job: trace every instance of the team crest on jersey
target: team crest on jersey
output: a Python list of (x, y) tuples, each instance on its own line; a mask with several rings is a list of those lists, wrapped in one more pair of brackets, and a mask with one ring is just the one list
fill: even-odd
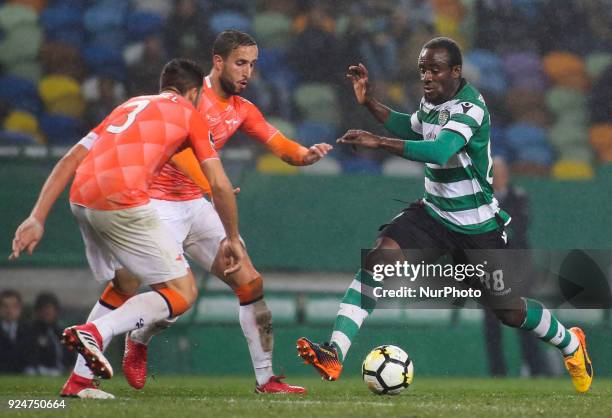
[(450, 117), (450, 112), (446, 109), (444, 109), (439, 112), (438, 120), (438, 124), (441, 126), (444, 126), (448, 121)]

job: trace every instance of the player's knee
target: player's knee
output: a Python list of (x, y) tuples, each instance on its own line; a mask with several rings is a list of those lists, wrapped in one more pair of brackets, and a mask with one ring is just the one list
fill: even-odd
[(399, 260), (403, 259), (403, 255), (399, 246), (396, 242), (386, 237), (382, 237), (376, 242), (376, 247), (369, 251), (365, 258), (365, 267), (368, 271), (373, 272), (374, 266), (384, 264), (392, 264)]
[(497, 310), (493, 310), (498, 319), (505, 325), (510, 327), (519, 328), (523, 324), (524, 320), (524, 314), (521, 310), (509, 309), (499, 309)]
[(139, 288), (141, 283), (139, 279), (134, 276), (127, 270), (122, 268), (116, 271), (114, 279), (112, 281), (114, 287), (117, 291), (127, 295), (132, 295), (136, 294)]
[(392, 264), (399, 259), (396, 256), (395, 251), (383, 248), (376, 248), (370, 251), (369, 251), (365, 258), (365, 267), (367, 271), (373, 272), (376, 265)]
[(189, 301), (190, 305), (193, 305), (198, 298), (199, 294), (199, 291), (194, 279), (189, 285), (185, 292), (183, 290), (184, 297)]
[(244, 284), (234, 287), (234, 292), (238, 298), (241, 305), (246, 305), (254, 303), (263, 298), (263, 281), (260, 275), (256, 277), (256, 278)]
[(197, 297), (197, 293), (195, 296), (189, 292), (182, 291), (179, 289), (171, 287), (162, 287), (155, 290), (163, 297), (168, 306), (170, 318), (178, 316), (189, 310), (194, 303)]
[(116, 309), (123, 305), (124, 303), (136, 293), (137, 288), (130, 293), (125, 292), (123, 289), (119, 289), (113, 282), (109, 282), (107, 286), (103, 292), (99, 300), (100, 304), (110, 309)]
[(366, 270), (371, 271), (369, 272), (374, 271), (374, 266), (378, 264), (384, 263), (382, 251), (381, 250), (376, 248), (369, 251), (366, 256), (364, 262), (365, 260), (365, 266)]

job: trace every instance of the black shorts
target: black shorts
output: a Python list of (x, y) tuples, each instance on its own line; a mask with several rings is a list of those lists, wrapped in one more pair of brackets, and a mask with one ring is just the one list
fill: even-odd
[(463, 234), (451, 230), (433, 218), (426, 210), (423, 201), (413, 203), (389, 223), (381, 226), (379, 237), (387, 237), (397, 242), (404, 251), (404, 258), (411, 263), (434, 263), (445, 257), (452, 257), (451, 263), (483, 265), (486, 273), (483, 277), (467, 279), (458, 284), (461, 287), (468, 287), (482, 290), (486, 297), (480, 301), (497, 309), (511, 309), (517, 306), (517, 299), (523, 292), (524, 276), (517, 273), (517, 263), (513, 263), (512, 251), (507, 250), (506, 234), (501, 219), (499, 229), (481, 234)]
[(389, 237), (398, 243), (402, 249), (443, 249), (448, 251), (470, 249), (506, 249), (505, 233), (503, 224), (496, 230), (481, 234), (464, 234), (453, 231), (434, 219), (425, 209), (425, 204), (421, 201), (417, 201), (404, 210), (389, 223), (381, 226), (379, 237)]

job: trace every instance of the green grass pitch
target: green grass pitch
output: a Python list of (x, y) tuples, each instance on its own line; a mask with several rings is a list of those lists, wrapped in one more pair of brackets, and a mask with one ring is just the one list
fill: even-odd
[(130, 388), (120, 375), (103, 384), (103, 388), (115, 394), (118, 399), (105, 401), (68, 399), (64, 410), (8, 410), (8, 399), (59, 399), (55, 396), (63, 383), (63, 378), (0, 377), (0, 417), (41, 417), (52, 416), (88, 418), (105, 417), (220, 417), (349, 417), (353, 418), (368, 417), (503, 417), (531, 416), (540, 417), (609, 417), (612, 410), (612, 379), (600, 379), (595, 381), (591, 392), (582, 395), (575, 393), (569, 379), (495, 379), (421, 378), (417, 375), (412, 386), (399, 396), (378, 396), (370, 393), (359, 378), (351, 378), (329, 383), (316, 378), (293, 377), (289, 382), (307, 386), (310, 392), (304, 396), (291, 396), (283, 395), (265, 396), (253, 394), (253, 379), (238, 377), (195, 377), (162, 376), (149, 380), (143, 390), (137, 391)]

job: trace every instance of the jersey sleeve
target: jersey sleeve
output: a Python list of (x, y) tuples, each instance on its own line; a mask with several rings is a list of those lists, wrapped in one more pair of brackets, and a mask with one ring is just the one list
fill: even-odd
[(383, 125), (388, 131), (402, 139), (409, 140), (422, 140), (423, 138), (422, 122), (417, 112), (410, 114), (401, 113), (391, 110), (389, 116)]
[(449, 160), (451, 156), (457, 153), (460, 149), (464, 147), (464, 140), (461, 135), (451, 131), (443, 131), (432, 141), (405, 141), (402, 157), (408, 159), (421, 162), (432, 163), (443, 165)]
[(186, 175), (199, 187), (204, 190), (209, 190), (210, 187), (206, 178), (191, 147), (189, 147), (177, 153), (170, 159), (174, 165), (182, 172)]
[(240, 130), (249, 136), (264, 144), (270, 140), (274, 134), (278, 132), (276, 128), (268, 122), (258, 108), (250, 102), (246, 101), (243, 103), (246, 108), (246, 116), (241, 125)]
[(467, 144), (476, 131), (482, 126), (485, 115), (485, 110), (476, 104), (469, 102), (461, 102), (451, 107), (449, 121), (443, 126), (442, 131), (447, 130), (460, 134), (463, 138), (466, 144)]
[(208, 124), (202, 116), (197, 111), (193, 111), (190, 119), (189, 134), (190, 141), (195, 155), (199, 163), (212, 158), (218, 159), (219, 158), (214, 148), (214, 141)]
[(89, 133), (79, 140), (77, 144), (84, 146), (86, 149), (90, 150), (93, 146), (95, 142), (102, 133), (106, 126), (108, 122), (109, 117), (107, 116), (103, 121), (89, 132)]
[(296, 165), (304, 165), (304, 159), (308, 153), (308, 149), (296, 142), (286, 137), (278, 130), (265, 144), (268, 149), (275, 155), (289, 164)]

